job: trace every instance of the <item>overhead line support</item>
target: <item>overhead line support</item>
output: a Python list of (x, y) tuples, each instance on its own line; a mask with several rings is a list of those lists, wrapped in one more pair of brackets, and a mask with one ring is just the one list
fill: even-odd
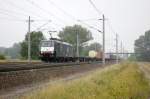
[(118, 34), (116, 34), (116, 62), (118, 65), (118, 58), (119, 60), (118, 51)]
[(28, 61), (30, 64), (31, 60), (31, 30), (30, 32), (31, 26), (31, 22), (33, 22), (33, 19), (32, 21), (30, 16), (29, 15), (28, 24), (28, 35), (27, 33), (28, 37)]
[(102, 60), (103, 65), (105, 65), (105, 17), (103, 13), (103, 54), (102, 57), (103, 55)]

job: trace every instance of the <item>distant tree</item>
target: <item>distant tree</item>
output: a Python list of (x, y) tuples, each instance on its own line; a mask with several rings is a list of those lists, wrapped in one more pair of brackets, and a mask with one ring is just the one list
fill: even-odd
[(128, 59), (128, 60), (132, 61), (136, 61), (137, 59), (136, 60), (136, 55), (132, 54), (134, 55), (130, 55)]
[(89, 50), (96, 50), (94, 51), (100, 52), (101, 50), (101, 46), (102, 48), (101, 44), (94, 42), (96, 43), (92, 43), (89, 47)]
[(21, 48), (20, 43), (15, 43), (12, 47), (6, 48), (4, 53), (6, 56), (10, 56), (10, 58), (15, 59), (19, 59), (20, 57), (20, 50)]
[(0, 47), (0, 53), (3, 54), (5, 53), (6, 48), (4, 47)]
[(146, 34), (144, 36), (140, 36), (136, 41), (135, 39), (135, 45), (134, 43), (135, 47), (135, 53), (137, 53), (136, 57), (139, 61), (140, 60), (144, 61), (142, 60), (146, 61), (150, 61), (150, 30), (144, 33)]
[[(40, 41), (45, 39), (43, 33), (41, 31), (37, 32), (33, 31), (35, 32), (31, 32), (30, 36), (31, 34), (31, 58), (34, 59), (38, 59), (39, 55), (39, 47)], [(22, 58), (27, 59), (28, 55), (28, 36), (26, 33), (25, 39), (21, 44), (21, 49), (20, 53), (22, 57)]]
[(4, 55), (0, 54), (0, 60), (5, 60), (6, 58)]
[(82, 51), (82, 45), (81, 47), (82, 43), (83, 43), (93, 39), (92, 34), (90, 31), (85, 28), (81, 27), (83, 26), (77, 25), (73, 25), (75, 26), (67, 26), (64, 28), (63, 29), (63, 30), (59, 32), (59, 36), (61, 40), (62, 39), (64, 41), (69, 43), (73, 45), (76, 51), (76, 47), (77, 43), (76, 44), (77, 36), (77, 32), (79, 36), (80, 50), (79, 48), (80, 52), (81, 55)]
[(101, 44), (100, 44), (96, 42), (94, 43), (93, 43), (88, 46), (86, 46), (83, 48), (84, 50), (82, 54), (85, 56), (88, 56), (89, 51), (92, 50), (97, 51), (95, 52), (100, 52), (101, 50), (101, 46), (102, 48)]

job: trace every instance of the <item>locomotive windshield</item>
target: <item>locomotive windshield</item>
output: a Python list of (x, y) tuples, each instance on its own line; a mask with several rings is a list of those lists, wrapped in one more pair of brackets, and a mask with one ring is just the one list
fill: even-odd
[(41, 47), (49, 47), (54, 46), (54, 42), (52, 41), (42, 41), (41, 43)]

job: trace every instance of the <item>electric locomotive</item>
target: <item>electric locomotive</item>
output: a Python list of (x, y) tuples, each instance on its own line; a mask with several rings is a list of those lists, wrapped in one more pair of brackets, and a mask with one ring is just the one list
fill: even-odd
[(40, 58), (42, 61), (49, 62), (62, 62), (75, 61), (74, 58), (74, 50), (72, 45), (70, 44), (57, 39), (52, 38), (49, 40), (42, 40), (40, 44)]

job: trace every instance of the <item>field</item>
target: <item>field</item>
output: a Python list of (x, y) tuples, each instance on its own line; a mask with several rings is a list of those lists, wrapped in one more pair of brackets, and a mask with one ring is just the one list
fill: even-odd
[(144, 72), (139, 68), (138, 64), (130, 62), (126, 62), (128, 63), (123, 63), (119, 65), (114, 65), (103, 69), (95, 70), (97, 71), (91, 73), (85, 77), (81, 77), (81, 78), (70, 81), (59, 82), (54, 84), (52, 84), (47, 87), (31, 93), (19, 98), (20, 99), (149, 99), (150, 95), (150, 91), (149, 80), (146, 78), (145, 77)]

